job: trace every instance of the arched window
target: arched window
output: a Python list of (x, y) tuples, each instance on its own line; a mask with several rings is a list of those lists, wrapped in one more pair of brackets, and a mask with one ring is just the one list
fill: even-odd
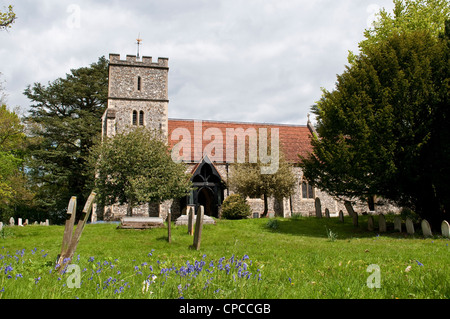
[(137, 112), (135, 109), (132, 114), (132, 125), (137, 125)]
[(141, 89), (141, 78), (139, 75), (137, 78), (137, 90), (140, 91)]
[(314, 188), (306, 181), (302, 181), (301, 188), (302, 199), (313, 199), (315, 198), (314, 193)]
[(141, 111), (139, 113), (139, 125), (143, 126), (144, 124), (144, 113), (145, 112)]

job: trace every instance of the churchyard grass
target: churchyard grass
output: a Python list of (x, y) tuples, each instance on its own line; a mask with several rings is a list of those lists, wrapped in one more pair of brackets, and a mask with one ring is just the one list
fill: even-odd
[[(191, 249), (193, 237), (187, 234), (187, 226), (172, 226), (172, 242), (167, 243), (167, 228), (143, 230), (116, 229), (117, 224), (87, 224), (72, 262), (79, 270), (81, 281), (78, 289), (75, 277), (76, 271), (59, 274), (55, 259), (60, 252), (64, 226), (47, 226), (6, 227), (6, 235), (0, 238), (0, 298), (124, 298), (234, 298), (353, 298), (401, 299), (420, 298), (450, 299), (450, 262), (449, 239), (438, 236), (424, 239), (419, 233), (413, 236), (395, 232), (391, 229), (382, 234), (367, 231), (367, 217), (360, 216), (359, 227), (354, 227), (349, 216), (343, 224), (336, 218), (297, 217), (290, 219), (277, 218), (273, 219), (217, 220), (217, 225), (204, 225), (200, 250)], [(371, 288), (368, 282), (378, 284)], [(377, 265), (374, 271), (369, 265)]]

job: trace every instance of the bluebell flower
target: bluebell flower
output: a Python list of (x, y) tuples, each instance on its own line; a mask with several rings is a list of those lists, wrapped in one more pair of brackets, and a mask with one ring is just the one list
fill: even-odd
[(416, 261), (419, 266), (423, 266), (423, 264), (417, 260)]

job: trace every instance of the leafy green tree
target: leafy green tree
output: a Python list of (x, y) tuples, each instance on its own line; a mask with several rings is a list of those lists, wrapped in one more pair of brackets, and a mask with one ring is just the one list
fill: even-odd
[(111, 138), (106, 137), (92, 148), (89, 162), (92, 170), (92, 175), (96, 173), (95, 188), (101, 202), (107, 205), (118, 203), (128, 205), (127, 214), (132, 216), (132, 208), (145, 203), (159, 203), (166, 200), (183, 197), (189, 194), (191, 183), (189, 177), (185, 172), (187, 168), (181, 163), (176, 163), (172, 161), (167, 145), (159, 132), (154, 132), (144, 128), (138, 128), (128, 132), (123, 132)]
[(257, 198), (263, 197), (264, 201), (264, 211), (262, 216), (266, 216), (268, 212), (268, 198), (272, 196), (279, 200), (288, 197), (293, 194), (296, 181), (295, 175), (293, 174), (292, 165), (286, 161), (282, 152), (279, 152), (279, 165), (277, 171), (272, 174), (263, 174), (261, 168), (265, 165), (258, 160), (255, 164), (247, 161), (243, 163), (234, 163), (232, 166), (232, 173), (229, 182), (230, 187), (237, 193), (246, 197)]
[(448, 31), (447, 36), (439, 38), (426, 31), (395, 33), (376, 45), (367, 46), (364, 53), (359, 55), (343, 74), (338, 76), (335, 90), (330, 92), (325, 89), (321, 100), (312, 108), (317, 117), (317, 130), (319, 137), (312, 140), (313, 152), (309, 158), (303, 158), (302, 165), (306, 179), (335, 196), (365, 199), (377, 195), (393, 200), (400, 205), (412, 208), (423, 218), (427, 218), (434, 226), (438, 226), (449, 210), (449, 138), (449, 58)]
[[(367, 47), (378, 44), (394, 34), (399, 34), (408, 31), (427, 31), (436, 36), (444, 33), (446, 20), (450, 19), (450, 8), (448, 0), (393, 0), (394, 8), (392, 13), (387, 12), (383, 7), (377, 14), (377, 19), (372, 23), (372, 27), (365, 30), (364, 33), (365, 39), (359, 42), (359, 48), (362, 54), (366, 52)], [(348, 58), (349, 63), (353, 63), (356, 57), (354, 53), (350, 51)]]
[[(30, 115), (26, 118), (27, 128), (35, 142), (29, 148), (32, 158), (29, 164), (29, 174), (34, 182), (38, 187), (37, 198), (42, 209), (49, 212), (55, 218), (62, 217), (71, 196), (77, 196), (79, 202), (85, 202), (91, 191), (90, 186), (94, 177), (88, 174), (86, 160), (95, 138), (101, 133), (101, 117), (106, 107), (108, 84), (108, 60), (101, 56), (97, 62), (85, 67), (74, 69), (64, 78), (59, 78), (47, 85), (37, 83), (26, 88), (24, 93), (33, 103), (30, 110)], [(78, 207), (79, 213), (83, 207)]]
[(26, 157), (25, 148), (27, 141), (26, 137), (24, 133), (24, 128), (16, 112), (8, 110), (5, 104), (0, 106), (0, 214), (0, 218), (4, 220), (11, 216), (18, 205), (30, 205), (33, 195), (29, 187), (27, 179), (23, 169), (23, 164)]
[(14, 23), (16, 19), (16, 15), (13, 10), (13, 6), (11, 5), (8, 6), (8, 11), (6, 12), (1, 12), (0, 10), (0, 30), (6, 30), (7, 28), (11, 28), (12, 24)]

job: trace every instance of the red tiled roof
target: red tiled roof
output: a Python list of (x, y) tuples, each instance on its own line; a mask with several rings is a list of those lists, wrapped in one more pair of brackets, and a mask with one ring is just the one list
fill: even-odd
[[(300, 160), (298, 155), (307, 155), (313, 150), (310, 142), (311, 132), (307, 126), (278, 124), (233, 122), (175, 119), (168, 119), (168, 131), (169, 145), (170, 149), (177, 144), (184, 138), (188, 139), (188, 135), (181, 137), (179, 133), (184, 134), (188, 132), (191, 138), (190, 145), (191, 156), (189, 157), (192, 162), (198, 162), (203, 156), (203, 151), (206, 146), (211, 143), (210, 148), (216, 142), (217, 135), (221, 135), (217, 140), (219, 144), (222, 137), (223, 153), (223, 160), (216, 160), (216, 162), (225, 162), (227, 159), (227, 147), (233, 147), (227, 139), (227, 128), (232, 130), (241, 129), (241, 133), (250, 128), (254, 128), (259, 142), (259, 135), (258, 133), (260, 128), (267, 128), (268, 136), (267, 141), (269, 151), (270, 149), (270, 130), (276, 127), (279, 131), (280, 150), (285, 154), (287, 160), (293, 163), (298, 163)], [(199, 138), (200, 126), (203, 137), (201, 145), (201, 150), (197, 147), (201, 144), (193, 142), (195, 137)], [(234, 157), (233, 162), (236, 161), (237, 142), (235, 137), (234, 146)], [(205, 131), (213, 136), (211, 140), (205, 135)], [(242, 136), (238, 130), (236, 136)], [(247, 155), (249, 147), (247, 143), (246, 150)], [(195, 135), (195, 128), (197, 128), (197, 135)], [(181, 155), (186, 155), (181, 152)]]

